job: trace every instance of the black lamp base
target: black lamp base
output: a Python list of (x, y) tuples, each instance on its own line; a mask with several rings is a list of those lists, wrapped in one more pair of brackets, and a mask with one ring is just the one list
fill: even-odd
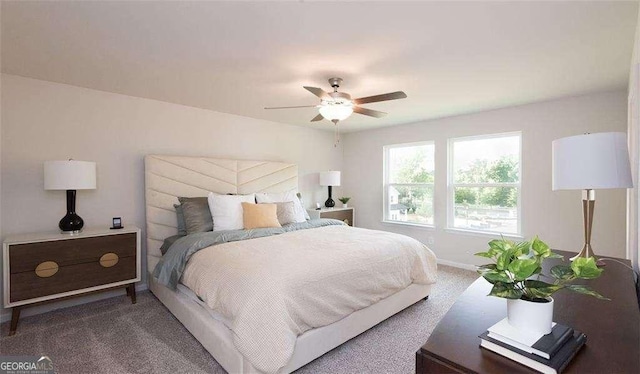
[(60, 220), (59, 225), (60, 230), (64, 233), (69, 234), (75, 234), (79, 233), (82, 229), (84, 225), (84, 221), (80, 216), (75, 213), (75, 206), (76, 190), (67, 190), (67, 214)]
[(325, 202), (325, 207), (331, 208), (335, 206), (335, 202), (332, 198), (332, 186), (328, 186), (328, 198)]
[(69, 212), (60, 220), (59, 225), (60, 230), (64, 233), (68, 233), (72, 234), (79, 233), (82, 229), (84, 225), (83, 219), (74, 212)]

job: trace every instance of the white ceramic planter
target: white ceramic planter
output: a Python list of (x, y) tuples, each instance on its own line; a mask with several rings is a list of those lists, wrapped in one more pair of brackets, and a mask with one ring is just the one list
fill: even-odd
[(515, 300), (511, 299), (507, 299), (507, 316), (509, 324), (516, 328), (526, 330), (537, 333), (547, 334), (551, 332), (553, 319), (553, 308), (554, 302), (553, 298), (549, 297), (550, 302), (533, 302), (520, 299)]
[(342, 206), (343, 208), (347, 208), (348, 206), (348, 204), (347, 203), (343, 203)]

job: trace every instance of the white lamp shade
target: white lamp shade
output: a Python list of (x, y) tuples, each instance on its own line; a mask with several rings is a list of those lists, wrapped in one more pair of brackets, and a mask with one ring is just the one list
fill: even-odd
[(331, 104), (320, 106), (319, 110), (320, 114), (327, 120), (334, 120), (341, 121), (347, 118), (353, 113), (353, 109), (351, 105)]
[(339, 171), (327, 171), (325, 172), (321, 172), (319, 178), (321, 187), (322, 186), (340, 186), (341, 180), (341, 172)]
[(627, 144), (626, 133), (598, 133), (573, 136), (554, 140), (552, 144), (553, 173), (552, 190), (595, 189), (628, 188), (633, 187)]
[(69, 160), (67, 161), (46, 161), (44, 164), (44, 186), (45, 190), (68, 190), (91, 189), (96, 189), (96, 162)]

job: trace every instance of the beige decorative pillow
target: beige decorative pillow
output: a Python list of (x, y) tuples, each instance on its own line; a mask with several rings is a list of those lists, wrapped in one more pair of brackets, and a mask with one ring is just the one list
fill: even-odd
[(244, 229), (264, 228), (275, 227), (282, 227), (278, 220), (277, 213), (277, 204), (257, 204), (242, 202)]
[(287, 202), (280, 202), (274, 203), (277, 207), (277, 219), (281, 225), (285, 225), (290, 223), (297, 222), (296, 209), (295, 204), (292, 200)]

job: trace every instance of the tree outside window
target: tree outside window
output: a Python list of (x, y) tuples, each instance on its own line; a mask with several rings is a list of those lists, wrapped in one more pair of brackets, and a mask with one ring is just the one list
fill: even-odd
[(433, 225), (434, 162), (434, 142), (428, 142), (384, 146), (385, 164), (385, 196), (384, 205), (385, 213), (384, 220), (389, 221), (422, 225)]
[(449, 139), (450, 154), (449, 193), (451, 201), (449, 219), (449, 227), (455, 228), (511, 234), (520, 234), (519, 210), (520, 188), (520, 141), (521, 135), (511, 133), (469, 138)]

